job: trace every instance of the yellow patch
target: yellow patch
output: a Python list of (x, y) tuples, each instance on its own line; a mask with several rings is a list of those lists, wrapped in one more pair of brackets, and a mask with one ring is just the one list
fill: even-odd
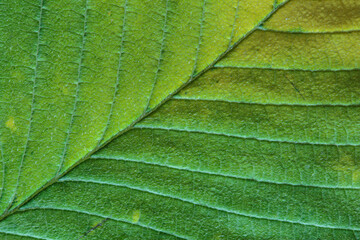
[(359, 182), (360, 176), (360, 169), (355, 169), (354, 171), (353, 169), (352, 175), (352, 179), (353, 183), (355, 183)]
[(5, 126), (11, 130), (12, 132), (17, 130), (17, 128), (15, 124), (15, 120), (14, 117), (11, 117), (6, 121)]
[(140, 218), (141, 213), (140, 210), (134, 210), (132, 216), (132, 223), (138, 223)]
[(359, 182), (360, 178), (360, 166), (358, 166), (352, 156), (348, 155), (345, 154), (345, 155), (341, 157), (339, 163), (334, 166), (333, 168), (338, 171), (342, 172), (344, 175), (343, 177), (340, 177), (340, 182), (345, 181), (347, 180), (343, 179), (346, 175), (349, 176), (350, 174), (352, 182), (355, 183)]

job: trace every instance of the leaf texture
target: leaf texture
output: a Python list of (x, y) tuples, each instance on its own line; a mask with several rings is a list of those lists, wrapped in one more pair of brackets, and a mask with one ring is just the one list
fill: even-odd
[[(23, 16), (25, 10), (29, 11), (26, 17), (33, 16), (33, 26), (18, 26), (19, 33), (25, 27), (38, 30), (27, 32), (29, 39), (19, 44), (20, 39), (6, 34), (2, 37), (4, 51), (2, 59), (7, 70), (2, 72), (4, 100), (1, 110), (4, 114), (1, 139), (4, 187), (1, 202), (3, 209), (11, 207), (0, 224), (0, 237), (11, 239), (184, 239), (360, 239), (359, 190), (360, 186), (359, 83), (359, 19), (358, 2), (349, 0), (305, 1), (190, 1), (124, 1), (85, 1), (68, 3), (74, 10), (64, 9), (63, 4), (43, 0), (41, 7), (32, 3), (27, 8), (9, 4), (0, 5), (8, 13), (11, 9)], [(71, 18), (58, 19), (56, 8), (75, 15)], [(23, 57), (22, 51), (32, 53), (28, 59)], [(63, 47), (72, 45), (73, 55)], [(79, 29), (69, 31), (69, 25), (73, 25)], [(44, 189), (40, 188), (48, 181), (53, 181)], [(68, 22), (55, 25), (55, 20)], [(14, 48), (9, 48), (10, 38)]]
[(305, 32), (309, 33), (311, 32), (315, 33), (336, 32), (352, 32), (359, 31), (360, 27), (360, 20), (359, 15), (360, 5), (359, 1), (353, 0), (348, 0), (340, 1), (336, 0), (322, 1), (305, 0), (303, 1), (293, 1), (282, 8), (279, 12), (265, 23), (264, 22), (263, 27), (269, 30), (291, 32)]
[(3, 188), (0, 207), (4, 213), (24, 202), (45, 185), (54, 181), (114, 137), (127, 129), (171, 95), (180, 87), (208, 67), (223, 54), (231, 49), (233, 45), (275, 10), (272, 1), (242, 1), (230, 0), (216, 1), (202, 0), (183, 2), (167, 0), (149, 1), (116, 0), (100, 1), (86, 0), (78, 1), (68, 0), (60, 1), (34, 0), (24, 1), (2, 1), (0, 7), (2, 22), (1, 50), (1, 62), (3, 69), (1, 73), (1, 140), (3, 163), (2, 170)]

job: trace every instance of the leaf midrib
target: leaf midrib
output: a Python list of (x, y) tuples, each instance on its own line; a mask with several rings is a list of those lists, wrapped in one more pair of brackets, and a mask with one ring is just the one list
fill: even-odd
[(16, 206), (10, 205), (8, 208), (0, 218), (0, 221), (15, 213), (24, 205), (41, 192), (50, 186), (55, 183), (62, 177), (69, 173), (73, 169), (82, 163), (90, 158), (94, 153), (103, 148), (112, 141), (116, 138), (127, 132), (132, 129), (139, 122), (155, 111), (174, 96), (187, 86), (205, 73), (210, 70), (222, 59), (230, 52), (234, 49), (250, 35), (255, 31), (276, 12), (285, 5), (292, 0), (287, 0), (282, 3), (278, 5), (274, 5), (272, 11), (261, 20), (254, 28), (249, 31), (236, 42), (232, 45), (228, 47), (226, 51), (219, 55), (214, 61), (201, 71), (197, 73), (192, 75), (188, 81), (186, 82), (176, 90), (170, 94), (160, 102), (152, 109), (147, 109), (133, 122), (127, 127), (111, 137), (107, 140), (95, 148), (62, 173), (49, 180), (46, 184), (43, 185), (36, 191), (22, 202)]

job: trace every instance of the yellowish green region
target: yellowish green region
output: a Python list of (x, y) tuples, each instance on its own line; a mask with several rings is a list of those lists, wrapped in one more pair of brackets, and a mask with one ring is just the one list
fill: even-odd
[(140, 219), (141, 215), (141, 211), (139, 210), (134, 210), (132, 214), (132, 223), (138, 223)]
[(167, 29), (170, 29), (174, 33), (167, 33), (164, 40), (167, 43), (163, 57), (165, 57), (161, 62), (160, 69), (167, 69), (167, 71), (160, 71), (159, 75), (155, 84), (154, 89), (149, 106), (149, 110), (157, 106), (164, 98), (178, 89), (181, 85), (190, 80), (197, 74), (209, 66), (222, 54), (246, 34), (251, 31), (269, 15), (273, 9), (273, 0), (263, 0), (251, 1), (247, 0), (241, 1), (228, 0), (214, 1), (201, 1), (192, 1), (189, 3), (180, 2), (169, 5), (176, 10), (177, 14), (173, 15), (169, 15), (169, 21), (183, 22), (183, 26), (178, 28), (168, 23)]
[(360, 74), (360, 70), (348, 71), (320, 71), (288, 70), (261, 69), (253, 68), (216, 68), (209, 71), (203, 75), (193, 83), (189, 85), (177, 94), (175, 98), (207, 100), (220, 100), (244, 103), (277, 104), (291, 104), (320, 105), (327, 104), (342, 105), (360, 104)]
[(356, 0), (292, 0), (288, 3), (268, 20), (263, 26), (267, 29), (282, 31), (299, 32), (339, 32), (356, 31), (360, 30), (360, 1)]
[(17, 128), (16, 126), (14, 117), (11, 117), (6, 121), (5, 126), (11, 130), (13, 132), (14, 130), (15, 132)]
[(340, 33), (332, 34), (298, 34), (258, 30), (245, 39), (240, 45), (219, 62), (215, 65), (221, 67), (237, 67), (264, 68), (314, 70), (349, 70), (359, 68), (360, 56), (360, 48), (354, 47), (354, 42), (358, 42), (360, 38), (360, 32), (355, 32), (344, 34)]

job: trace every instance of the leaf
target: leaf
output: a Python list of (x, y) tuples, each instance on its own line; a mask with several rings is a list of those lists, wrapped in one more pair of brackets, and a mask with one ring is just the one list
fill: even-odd
[[(235, 43), (276, 10), (272, 1), (242, 2), (232, 0), (179, 2), (170, 0), (144, 1), (115, 0), (99, 1), (86, 0), (78, 1), (69, 0), (57, 1), (34, 0), (25, 2), (12, 0), (1, 3), (2, 32), (1, 41), (2, 54), (1, 59), (3, 70), (1, 74), (1, 141), (3, 161), (2, 173), (3, 177), (3, 188), (0, 206), (1, 212), (7, 215), (7, 209), (13, 209), (18, 206), (82, 161), (113, 138), (125, 131), (164, 101), (186, 82), (191, 81), (223, 54), (231, 49)], [(257, 4), (256, 11), (247, 11)], [(246, 18), (246, 23), (238, 24)]]
[[(0, 228), (4, 238), (16, 236), (43, 239), (140, 239), (360, 239), (359, 197), (359, 98), (359, 23), (359, 2), (347, 0), (271, 2), (259, 1), (196, 1), (186, 2), (158, 1), (129, 1), (127, 11), (108, 2), (89, 2), (82, 7), (69, 1), (67, 5), (86, 12), (77, 16), (84, 27), (77, 40), (81, 47), (77, 52), (77, 75), (66, 75), (65, 67), (71, 69), (71, 64), (55, 51), (46, 50), (48, 46), (61, 50), (66, 42), (62, 35), (49, 46), (58, 32), (44, 27), (46, 18), (53, 28), (60, 27), (51, 16), (50, 6), (64, 9), (64, 5), (45, 1), (40, 11), (48, 14), (33, 23), (38, 25), (36, 53), (32, 61), (6, 53), (3, 62), (18, 83), (3, 81), (14, 88), (1, 87), (5, 97), (1, 111), (5, 114), (1, 139), (3, 150), (5, 185), (1, 202), (6, 208), (16, 189), (16, 201), (4, 215)], [(62, 126), (63, 120), (49, 117), (49, 111), (37, 109), (40, 105), (57, 107), (59, 117), (69, 106), (64, 92), (55, 98), (55, 75), (63, 80), (71, 76), (82, 83), (74, 86), (93, 86), (71, 101), (73, 109), (82, 113), (65, 118), (77, 131)], [(102, 19), (118, 21), (124, 25), (125, 13), (133, 17), (131, 40), (126, 40), (127, 32), (120, 24), (109, 27), (113, 32), (104, 30)], [(128, 53), (123, 71), (115, 71), (111, 66), (124, 66), (110, 61), (111, 51), (124, 44), (117, 56)], [(27, 86), (19, 71), (26, 62), (31, 67), (25, 71), (34, 80)], [(20, 124), (10, 108), (25, 116), (30, 115), (30, 124)], [(45, 96), (19, 94), (27, 87), (44, 92)], [(30, 41), (20, 47), (14, 39), (15, 52), (22, 52)], [(19, 185), (9, 182), (17, 173), (20, 165)], [(41, 144), (50, 141), (52, 134), (62, 132), (62, 138), (57, 135), (51, 145)], [(90, 100), (78, 105), (76, 99), (81, 96)], [(14, 60), (25, 62), (11, 70)], [(29, 137), (31, 133), (36, 136), (37, 144)], [(69, 17), (67, 25), (77, 23)], [(57, 61), (49, 58), (52, 54), (58, 57)], [(140, 31), (135, 26), (148, 26)], [(43, 123), (36, 125), (35, 116)], [(5, 6), (7, 14), (12, 5)], [(17, 6), (14, 11), (26, 9)], [(4, 49), (10, 48), (5, 40)]]

